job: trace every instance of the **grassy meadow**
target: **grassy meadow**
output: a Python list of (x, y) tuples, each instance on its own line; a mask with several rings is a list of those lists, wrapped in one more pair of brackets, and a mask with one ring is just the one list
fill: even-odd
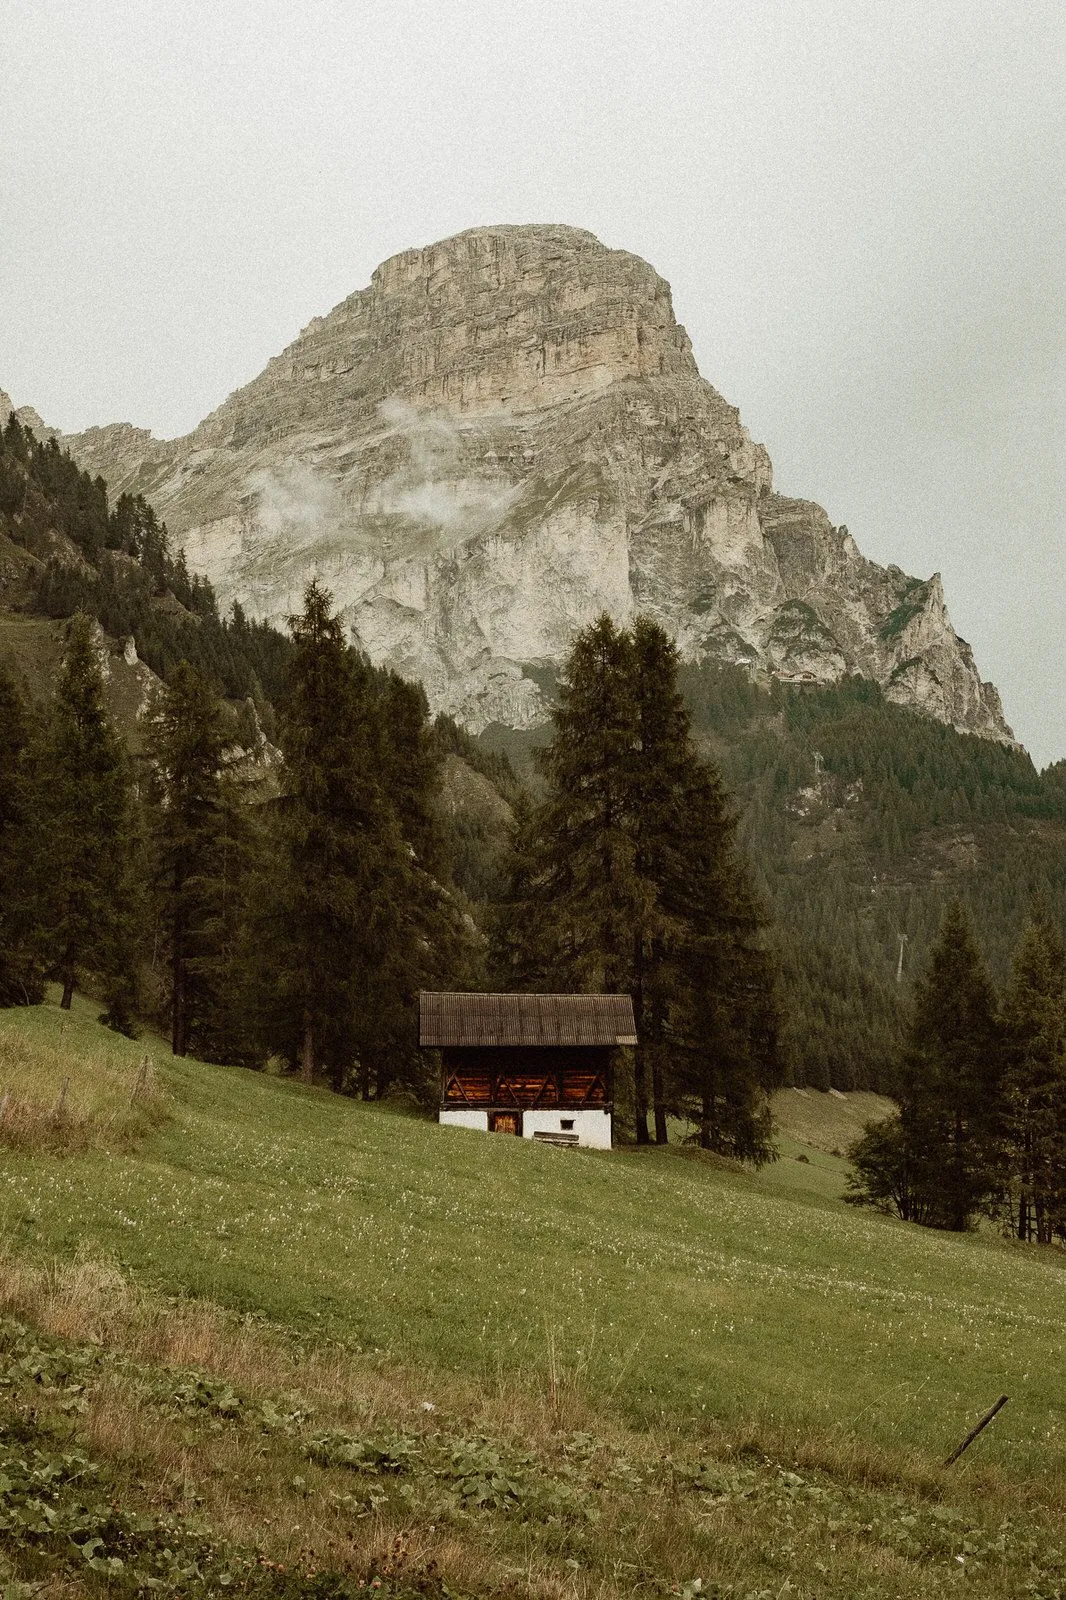
[[(843, 1161), (832, 1153), (850, 1120), (878, 1112), (817, 1094), (782, 1101), (782, 1159), (754, 1176), (686, 1151), (574, 1151), (462, 1132), (264, 1075), (171, 1060), (160, 1040), (125, 1041), (101, 1028), (85, 1002), (67, 1017), (52, 1006), (0, 1014), (0, 1090), (50, 1101), (66, 1077), (94, 1135), (66, 1154), (0, 1143), (0, 1300), (22, 1340), (46, 1337), (94, 1355), (86, 1437), (127, 1494), (153, 1501), (143, 1485), (202, 1483), (191, 1498), (235, 1539), (294, 1552), (289, 1522), (308, 1528), (336, 1567), (384, 1568), (397, 1539), (460, 1593), (914, 1596), (963, 1581), (972, 1593), (1047, 1597), (1066, 1594), (1066, 1558), (1053, 1524), (1066, 1505), (1066, 1280), (1060, 1255), (1016, 1248), (989, 1235), (947, 1238), (842, 1204)], [(939, 1463), (1001, 1392), (1011, 1402), (955, 1469)], [(146, 1053), (153, 1063), (153, 1110), (130, 1131), (130, 1099)], [(194, 1372), (210, 1398), (186, 1407), (176, 1373)], [(477, 1503), (458, 1481), (512, 1483)], [(123, 1422), (122, 1396), (130, 1386), (149, 1397)], [(57, 1427), (77, 1424), (56, 1401)], [(217, 1410), (220, 1383), (235, 1403)], [(285, 1427), (247, 1418), (286, 1415)]]

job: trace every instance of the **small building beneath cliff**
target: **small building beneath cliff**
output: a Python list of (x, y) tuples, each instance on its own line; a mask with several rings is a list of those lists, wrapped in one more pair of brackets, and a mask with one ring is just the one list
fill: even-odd
[(422, 993), (420, 997), (420, 1047), (441, 1052), (440, 1123), (544, 1141), (605, 1149), (611, 1147), (614, 1057), (619, 1048), (637, 1043), (632, 1000), (628, 994)]

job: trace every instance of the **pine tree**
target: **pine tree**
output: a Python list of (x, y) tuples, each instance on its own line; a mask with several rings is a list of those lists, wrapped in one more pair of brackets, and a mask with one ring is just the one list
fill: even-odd
[(1015, 1227), (1018, 1238), (1046, 1243), (1066, 1233), (1066, 952), (1061, 938), (1042, 906), (1029, 919), (1016, 952), (1004, 1000), (1004, 1015), (1007, 1056), (1007, 1142), (1011, 1192), (1016, 1202)]
[(947, 908), (937, 941), (917, 982), (900, 1072), (900, 1122), (912, 1170), (912, 1187), (940, 1225), (959, 1232), (969, 1227), (975, 1214), (994, 1196), (999, 1179), (1003, 1113), (1002, 1050), (995, 995), (967, 914), (957, 900)]
[(548, 793), (520, 828), (511, 889), (496, 953), (507, 970), (529, 980), (628, 991), (633, 995), (638, 1042), (634, 1055), (633, 1110), (636, 1142), (647, 1143), (650, 1073), (656, 1141), (667, 1142), (669, 1113), (698, 1103), (703, 1143), (761, 1161), (770, 1151), (767, 1088), (777, 1077), (776, 1030), (770, 957), (760, 944), (764, 921), (735, 848), (735, 827), (716, 774), (696, 755), (678, 686), (678, 652), (658, 625), (640, 618), (629, 635), (604, 617), (577, 638), (561, 688), (554, 740), (542, 758)]
[(213, 689), (187, 662), (181, 662), (165, 687), (151, 719), (148, 750), (152, 771), (152, 835), (155, 875), (170, 968), (172, 1051), (184, 1057), (191, 1046), (208, 1058), (225, 1051), (226, 1017), (233, 1004), (233, 977), (227, 952), (234, 935), (234, 902), (238, 899), (243, 853), (239, 795), (225, 773), (225, 733), (222, 704)]
[(26, 711), (14, 683), (0, 666), (0, 1006), (37, 1003), (44, 994), (34, 948), (34, 901), (30, 861), (27, 855), (29, 828), (26, 755), (29, 733)]
[(678, 955), (679, 979), (670, 1021), (682, 1106), (697, 1121), (700, 1146), (758, 1166), (775, 1157), (769, 1095), (782, 1081), (775, 965), (765, 937), (768, 922), (736, 846), (736, 824), (717, 773), (695, 762), (688, 776), (682, 810), (683, 826), (676, 858), (681, 872), (671, 887), (674, 911), (685, 931)]
[(94, 624), (80, 613), (71, 624), (66, 655), (59, 676), (55, 701), (36, 756), (33, 807), (37, 830), (36, 871), (48, 964), (63, 986), (61, 1005), (68, 1010), (79, 974), (91, 970), (104, 981), (109, 1004), (108, 1019), (125, 1032), (131, 1025), (135, 894), (133, 861), (138, 845), (128, 758), (104, 705), (102, 670), (96, 652)]
[(274, 809), (276, 852), (263, 883), (259, 949), (268, 996), (266, 1031), (270, 1042), (298, 1061), (305, 1081), (313, 1081), (317, 1067), (325, 1067), (335, 1088), (342, 1088), (355, 1064), (366, 995), (395, 952), (399, 906), (403, 904), (409, 858), (382, 785), (380, 725), (374, 714), (367, 676), (346, 644), (328, 592), (315, 581), (306, 589), (304, 613), (291, 621), (297, 648), (282, 709), (283, 792)]
[(638, 735), (636, 706), (633, 694), (632, 640), (604, 615), (576, 639), (553, 712), (556, 735), (541, 757), (547, 792), (538, 829), (547, 846), (537, 892), (555, 908), (556, 964), (581, 986), (617, 991), (631, 987), (633, 926), (642, 921), (644, 891), (637, 874), (631, 811), (632, 763)]
[(696, 761), (689, 734), (689, 717), (678, 686), (678, 651), (659, 626), (643, 616), (634, 624), (631, 671), (636, 712), (636, 743), (628, 764), (628, 811), (634, 844), (634, 869), (640, 893), (632, 926), (632, 988), (638, 1040), (635, 1056), (638, 1143), (644, 1130), (640, 1106), (646, 1099), (646, 1062), (650, 1062), (653, 1117), (656, 1143), (668, 1142), (667, 1020), (676, 992), (676, 955), (691, 933), (686, 916), (691, 859), (686, 859), (692, 833), (690, 806)]

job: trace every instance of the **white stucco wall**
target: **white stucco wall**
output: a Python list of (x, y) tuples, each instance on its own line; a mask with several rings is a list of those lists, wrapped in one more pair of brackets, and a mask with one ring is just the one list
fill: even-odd
[[(579, 1146), (603, 1149), (611, 1149), (611, 1112), (599, 1109), (538, 1109), (525, 1111), (523, 1115), (523, 1136), (532, 1139), (537, 1132), (572, 1132), (577, 1134)], [(574, 1124), (570, 1129), (563, 1129), (563, 1121)]]
[(442, 1109), (439, 1118), (441, 1124), (468, 1128), (480, 1131), (488, 1131), (488, 1111), (460, 1108), (462, 1109)]
[[(525, 1138), (532, 1139), (539, 1132), (554, 1133), (571, 1132), (577, 1134), (579, 1146), (610, 1150), (612, 1136), (611, 1113), (598, 1109), (538, 1109), (523, 1111), (522, 1116), (522, 1133)], [(466, 1108), (441, 1109), (439, 1116), (440, 1124), (487, 1132), (489, 1128), (489, 1112)], [(572, 1123), (572, 1127), (563, 1129), (563, 1121)]]

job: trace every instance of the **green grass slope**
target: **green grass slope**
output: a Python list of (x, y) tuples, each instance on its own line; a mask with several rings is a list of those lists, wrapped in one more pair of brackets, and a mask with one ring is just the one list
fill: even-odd
[(779, 1091), (772, 1100), (773, 1119), (779, 1135), (799, 1146), (837, 1155), (844, 1153), (860, 1134), (868, 1123), (884, 1119), (896, 1108), (889, 1098), (866, 1091), (841, 1092), (834, 1090), (823, 1091), (795, 1087)]
[(1010, 1393), (1011, 1405), (980, 1445), (981, 1459), (1028, 1477), (1061, 1470), (1066, 1442), (1064, 1279), (1057, 1260), (982, 1238), (945, 1237), (845, 1207), (838, 1198), (841, 1164), (784, 1159), (761, 1175), (742, 1174), (675, 1152), (580, 1152), (464, 1133), (247, 1072), (169, 1061), (161, 1043), (129, 1043), (99, 1028), (87, 1010), (70, 1018), (48, 1009), (0, 1014), (0, 1088), (19, 1084), (15, 1040), (57, 1046), (61, 1026), (74, 1075), (93, 1076), (104, 1059), (131, 1082), (147, 1047), (170, 1094), (169, 1117), (134, 1149), (100, 1149), (63, 1160), (4, 1149), (0, 1174), (0, 1228), (25, 1253), (108, 1257), (168, 1293), (196, 1295), (434, 1372), (523, 1384), (555, 1362), (579, 1379), (587, 1397), (635, 1424), (682, 1422), (813, 1430), (939, 1460), (997, 1394)]

